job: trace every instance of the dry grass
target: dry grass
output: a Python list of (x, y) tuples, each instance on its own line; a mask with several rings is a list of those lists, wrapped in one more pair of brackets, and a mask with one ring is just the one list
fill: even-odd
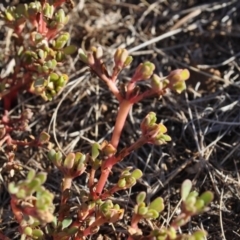
[[(128, 166), (140, 168), (144, 173), (143, 179), (131, 190), (115, 196), (115, 200), (124, 206), (130, 215), (137, 191), (147, 190), (149, 200), (155, 196), (162, 196), (165, 200), (166, 208), (161, 218), (152, 225), (167, 225), (178, 211), (179, 188), (184, 179), (188, 178), (194, 181), (194, 187), (200, 191), (213, 190), (215, 198), (208, 212), (194, 218), (182, 231), (189, 232), (201, 228), (209, 232), (208, 239), (217, 240), (225, 239), (229, 240), (240, 239), (240, 180), (239, 176), (240, 160), (240, 82), (239, 78), (240, 48), (239, 42), (240, 32), (240, 2), (236, 0), (226, 1), (189, 0), (127, 1), (89, 1), (79, 0), (72, 13), (68, 29), (72, 35), (72, 42), (86, 50), (93, 45), (101, 45), (106, 55), (106, 59), (111, 65), (111, 56), (116, 48), (121, 47), (127, 48), (135, 58), (131, 69), (121, 75), (123, 81), (128, 80), (137, 64), (145, 60), (151, 60), (156, 66), (156, 72), (161, 75), (165, 75), (175, 68), (190, 68), (191, 74), (187, 91), (180, 96), (170, 94), (161, 99), (148, 99), (135, 106), (129, 117), (120, 143), (121, 147), (137, 139), (140, 133), (139, 124), (142, 118), (150, 111), (156, 111), (159, 119), (168, 127), (172, 142), (164, 147), (146, 146), (117, 165), (114, 171), (118, 174), (122, 169)], [(17, 115), (20, 109), (31, 108), (34, 112), (34, 118), (31, 124), (32, 134), (37, 136), (41, 130), (49, 131), (57, 146), (65, 152), (74, 151), (88, 152), (91, 141), (100, 141), (110, 138), (118, 106), (117, 102), (109, 93), (106, 87), (86, 70), (76, 57), (71, 57), (64, 69), (70, 74), (71, 80), (62, 94), (52, 102), (45, 103), (37, 97), (26, 94), (19, 96), (18, 104), (10, 114)], [(15, 240), (20, 238), (15, 234), (16, 226), (9, 210), (9, 197), (4, 186), (9, 180), (22, 178), (29, 167), (50, 172), (47, 186), (58, 195), (60, 175), (50, 164), (46, 157), (47, 150), (20, 149), (17, 154), (17, 159), (25, 170), (11, 178), (7, 173), (2, 173), (5, 184), (2, 183), (0, 190), (1, 218), (0, 228)], [(106, 225), (100, 232), (104, 239), (125, 239), (128, 218), (115, 225), (115, 229)], [(74, 182), (73, 192), (78, 192), (85, 189), (86, 174)], [(7, 47), (7, 32), (2, 31), (1, 52)], [(151, 228), (150, 223), (146, 222), (142, 226), (146, 232)], [(0, 156), (0, 168), (7, 159)]]

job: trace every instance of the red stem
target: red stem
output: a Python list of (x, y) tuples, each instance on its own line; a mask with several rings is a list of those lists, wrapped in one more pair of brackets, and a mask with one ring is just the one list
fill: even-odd
[(102, 192), (104, 187), (112, 168), (115, 163), (116, 159), (115, 156), (113, 156), (105, 160), (105, 164), (103, 163), (101, 175), (99, 180), (97, 184), (94, 198), (98, 200)]
[(148, 141), (144, 138), (146, 137), (142, 137), (139, 139), (133, 144), (129, 147), (128, 148), (124, 148), (118, 155), (114, 156), (113, 156), (109, 158), (103, 162), (101, 175), (96, 187), (95, 195), (95, 199), (99, 199), (105, 185), (107, 181), (109, 175), (111, 171), (113, 166), (118, 162), (119, 162), (133, 151), (139, 148)]
[(130, 81), (127, 86), (127, 97), (125, 98), (129, 99), (130, 97), (130, 95), (134, 89), (136, 85), (135, 82), (132, 82)]
[(117, 149), (117, 148), (121, 134), (123, 128), (126, 121), (126, 119), (131, 108), (133, 104), (128, 100), (123, 100), (120, 104), (120, 105), (117, 116), (116, 121), (114, 128), (114, 129), (110, 143)]
[(91, 193), (93, 193), (94, 179), (96, 171), (93, 167), (90, 172), (89, 181), (88, 182), (88, 186), (90, 190)]
[(158, 95), (156, 96), (161, 96), (165, 94), (165, 89), (162, 89), (162, 90), (158, 92), (154, 91), (151, 89), (149, 90), (147, 90), (141, 94), (140, 94), (132, 99), (132, 102), (135, 103), (140, 102), (142, 99), (151, 97), (155, 95), (155, 96)]
[[(117, 148), (122, 130), (124, 126), (127, 116), (133, 104), (130, 101), (126, 100), (122, 100), (122, 102), (120, 104), (119, 110), (117, 116), (115, 125), (111, 141), (110, 142), (113, 146), (113, 147)], [(99, 181), (97, 185), (95, 193), (97, 194), (96, 198), (99, 198), (100, 193), (101, 194), (109, 175), (114, 164), (116, 164), (118, 161), (114, 155), (106, 160), (105, 161), (102, 167), (102, 173)], [(114, 85), (116, 88), (115, 84)]]
[(97, 218), (89, 227), (84, 230), (83, 235), (83, 236), (87, 236), (91, 234), (92, 233), (92, 229), (95, 227), (97, 227), (102, 225), (106, 222), (101, 216)]
[[(135, 231), (139, 230), (138, 223), (141, 219), (142, 217), (140, 216), (142, 215), (134, 214), (131, 221), (131, 228), (137, 230)], [(129, 236), (127, 240), (133, 240), (134, 238), (130, 236)]]
[(114, 81), (110, 78), (104, 73), (100, 70), (98, 69), (102, 69), (101, 68), (99, 63), (95, 63), (95, 65), (89, 65), (98, 77), (106, 83), (109, 89), (117, 99), (120, 103), (123, 99)]
[(138, 229), (138, 223), (142, 217), (140, 216), (142, 215), (134, 214), (134, 216), (132, 218), (131, 223), (131, 227), (135, 229)]
[(12, 210), (15, 217), (15, 218), (19, 224), (20, 226), (23, 218), (22, 210), (21, 212), (18, 207), (16, 205), (16, 200), (12, 195), (10, 203), (11, 207)]

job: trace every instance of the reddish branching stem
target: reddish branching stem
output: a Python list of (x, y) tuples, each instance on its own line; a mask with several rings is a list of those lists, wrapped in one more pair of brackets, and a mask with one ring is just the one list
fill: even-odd
[(120, 104), (120, 105), (117, 116), (115, 124), (114, 129), (112, 136), (111, 141), (112, 146), (116, 148), (117, 149), (121, 134), (123, 128), (127, 117), (131, 108), (133, 104), (129, 101), (127, 100), (123, 100)]
[(109, 158), (103, 162), (101, 175), (99, 180), (97, 184), (94, 198), (97, 199), (101, 198), (102, 197), (101, 194), (103, 190), (108, 178), (113, 166), (127, 156), (133, 151), (139, 148), (144, 145), (147, 141), (145, 137), (142, 137), (139, 139), (133, 144), (129, 147), (125, 148), (117, 155)]

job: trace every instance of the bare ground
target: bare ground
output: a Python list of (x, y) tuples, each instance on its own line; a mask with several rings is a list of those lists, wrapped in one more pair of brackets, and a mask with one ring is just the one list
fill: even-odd
[[(186, 178), (191, 179), (194, 183), (194, 188), (200, 191), (211, 190), (214, 194), (214, 200), (207, 212), (194, 218), (180, 231), (189, 232), (198, 229), (205, 229), (208, 233), (208, 239), (217, 240), (225, 239), (230, 240), (240, 239), (240, 180), (239, 176), (240, 160), (240, 82), (239, 78), (240, 48), (239, 42), (240, 34), (240, 2), (236, 0), (228, 1), (187, 0), (131, 1), (85, 1), (81, 0), (76, 3), (76, 7), (71, 13), (71, 20), (67, 28), (72, 36), (72, 43), (87, 50), (94, 45), (102, 45), (107, 60), (111, 66), (110, 58), (117, 47), (126, 47), (134, 58), (133, 66), (123, 73), (120, 80), (127, 81), (138, 64), (145, 60), (151, 60), (156, 66), (156, 73), (165, 77), (173, 68), (189, 68), (191, 73), (187, 91), (179, 96), (175, 94), (169, 94), (161, 99), (147, 99), (134, 107), (127, 121), (121, 141), (120, 148), (136, 140), (140, 134), (139, 125), (143, 117), (150, 111), (156, 111), (159, 120), (167, 126), (172, 142), (162, 147), (148, 145), (136, 152), (115, 167), (114, 173), (118, 173), (127, 166), (141, 169), (144, 173), (144, 177), (131, 191), (127, 191), (115, 196), (115, 200), (124, 206), (130, 215), (137, 191), (146, 190), (150, 199), (160, 195), (165, 199), (166, 208), (160, 219), (152, 224), (158, 226), (167, 225), (176, 214), (179, 201), (179, 187)], [(37, 136), (42, 130), (49, 131), (53, 142), (66, 152), (73, 151), (88, 152), (91, 141), (99, 141), (110, 138), (118, 106), (117, 102), (109, 93), (105, 85), (87, 71), (76, 56), (69, 59), (68, 63), (64, 66), (71, 79), (63, 93), (51, 102), (46, 103), (38, 97), (25, 93), (18, 96), (18, 105), (10, 112), (13, 116), (18, 114), (21, 109), (30, 108), (35, 112), (31, 124), (31, 134)], [(60, 174), (51, 165), (46, 157), (47, 149), (19, 149), (16, 158), (24, 169), (12, 177), (7, 173), (2, 173), (5, 184), (1, 185), (0, 192), (1, 220), (0, 229), (13, 239), (20, 239), (16, 232), (16, 225), (10, 211), (8, 195), (5, 188), (8, 181), (23, 178), (29, 168), (48, 171), (49, 175), (47, 187), (59, 195)], [(125, 219), (115, 225), (115, 229), (110, 226), (104, 226), (99, 233), (107, 239), (124, 239), (129, 218)], [(77, 194), (86, 185), (86, 174), (74, 182), (73, 191)], [(3, 52), (6, 45), (7, 33), (2, 30), (1, 48)], [(143, 231), (149, 231), (150, 226), (147, 222), (143, 224)], [(6, 160), (3, 154), (0, 158), (0, 168)], [(111, 181), (116, 181), (113, 174)]]

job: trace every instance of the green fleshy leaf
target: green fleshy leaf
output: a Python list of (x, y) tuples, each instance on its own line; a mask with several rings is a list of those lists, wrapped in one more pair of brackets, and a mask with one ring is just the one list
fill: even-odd
[(170, 136), (166, 134), (163, 134), (162, 137), (165, 142), (170, 141), (172, 140)]
[(70, 34), (66, 32), (62, 34), (55, 40), (54, 48), (59, 50), (60, 49), (61, 49), (65, 46), (68, 41), (70, 37)]
[(126, 178), (127, 184), (127, 186), (128, 188), (134, 186), (136, 183), (136, 179), (130, 176)]
[(149, 209), (147, 213), (146, 213), (144, 217), (146, 218), (155, 219), (159, 217), (159, 213), (154, 209)]
[(25, 228), (24, 229), (24, 234), (26, 234), (28, 236), (32, 236), (33, 232), (32, 228), (31, 227), (27, 227)]
[(163, 211), (164, 207), (163, 199), (160, 197), (159, 197), (155, 199), (150, 203), (149, 208), (149, 209), (153, 209), (160, 213), (161, 212)]
[(60, 24), (64, 24), (66, 20), (66, 18), (64, 10), (60, 8), (56, 13), (55, 16), (55, 18), (59, 24), (62, 23)]
[(196, 200), (196, 197), (192, 196), (188, 196), (185, 202), (187, 206), (193, 206), (196, 202), (197, 198)]
[(44, 172), (40, 172), (36, 174), (36, 176), (39, 180), (41, 185), (46, 182), (47, 177), (47, 173)]
[(76, 169), (78, 173), (79, 174), (83, 174), (81, 173), (85, 170), (83, 170), (85, 166), (85, 165), (80, 163), (80, 164), (77, 165), (77, 169)]
[(196, 204), (195, 202), (195, 206), (197, 210), (197, 211), (201, 211), (204, 207), (204, 201), (200, 199), (197, 199)]
[(50, 160), (53, 161), (54, 160), (56, 155), (56, 151), (53, 149), (51, 149), (48, 153), (48, 155), (47, 155)]
[(72, 219), (64, 219), (62, 222), (62, 230), (69, 227), (71, 225), (72, 221)]
[(50, 135), (49, 134), (45, 132), (41, 132), (39, 138), (39, 142), (42, 144), (48, 143), (50, 139)]
[(40, 185), (40, 180), (36, 178), (34, 179), (28, 184), (28, 188), (31, 192), (31, 194), (37, 190), (37, 189)]
[(78, 53), (80, 60), (86, 64), (88, 64), (88, 57), (84, 51), (80, 48), (79, 50), (78, 48)]
[(143, 216), (143, 215), (147, 214), (148, 210), (148, 208), (143, 206), (144, 207), (139, 207), (138, 210), (138, 214)]
[(44, 60), (46, 56), (45, 52), (41, 49), (40, 48), (37, 52), (40, 59), (43, 60)]
[(139, 204), (144, 202), (146, 197), (146, 192), (141, 192), (137, 195), (136, 200), (137, 204)]
[(181, 186), (181, 197), (183, 200), (187, 200), (186, 199), (188, 196), (190, 192), (192, 187), (192, 183), (191, 181), (187, 179), (187, 180), (184, 181)]
[(47, 70), (49, 69), (53, 69), (52, 70), (56, 68), (57, 64), (57, 61), (55, 59), (51, 59), (53, 60), (50, 60), (46, 62), (44, 68), (45, 66)]
[(119, 204), (116, 204), (112, 207), (116, 210), (120, 210), (120, 208)]
[(129, 66), (132, 62), (133, 61), (133, 57), (132, 56), (128, 56), (125, 62), (124, 63), (124, 68)]
[(51, 81), (57, 81), (59, 79), (59, 75), (57, 73), (53, 72), (52, 72), (49, 77)]
[(54, 228), (58, 227), (57, 226), (57, 217), (55, 215), (51, 224), (53, 225)]
[(143, 174), (141, 170), (139, 169), (135, 169), (131, 174), (131, 176), (137, 180), (141, 178)]
[(205, 240), (207, 235), (206, 232), (199, 230), (201, 231), (198, 231), (194, 232), (192, 236), (194, 237), (194, 240)]
[(214, 197), (212, 192), (208, 191), (204, 192), (203, 194), (201, 194), (199, 198), (204, 201), (205, 206), (209, 204), (211, 202), (212, 202)]
[(91, 152), (91, 156), (94, 161), (98, 156), (99, 154), (99, 151), (100, 147), (98, 143), (94, 142), (96, 143), (93, 143)]
[(76, 46), (72, 45), (70, 45), (64, 48), (63, 49), (64, 54), (69, 55), (70, 55), (76, 52), (77, 49)]
[(41, 239), (39, 238), (43, 237), (43, 233), (42, 230), (38, 229), (33, 229), (32, 234), (32, 236), (36, 238), (37, 239)]
[(188, 196), (189, 197), (193, 197), (197, 198), (199, 195), (199, 193), (198, 192), (194, 190), (195, 191), (191, 191)]
[(126, 186), (126, 180), (124, 177), (123, 179), (119, 179), (118, 183), (117, 184), (119, 188), (125, 188)]
[(12, 194), (16, 194), (19, 190), (19, 188), (14, 184), (16, 183), (13, 182), (9, 183), (8, 188), (9, 193)]
[(54, 6), (49, 4), (50, 3), (46, 3), (43, 11), (44, 15), (45, 16), (50, 19), (53, 17), (54, 10)]
[(186, 89), (186, 85), (185, 81), (181, 81), (177, 82), (175, 85), (174, 83), (174, 88), (176, 92), (180, 94), (180, 93)]
[(15, 20), (15, 19), (12, 13), (9, 12), (11, 11), (6, 10), (5, 13), (6, 19), (9, 21), (11, 21)]
[(162, 90), (163, 86), (162, 80), (161, 79), (158, 75), (154, 74), (153, 74), (151, 82), (151, 86), (153, 90), (157, 92), (158, 91)]
[(31, 171), (30, 169), (27, 176), (27, 180), (32, 181), (34, 179), (36, 174), (35, 170), (31, 169)]
[(151, 126), (156, 123), (157, 119), (156, 114), (155, 112), (151, 112), (147, 115), (148, 121), (148, 126)]
[(27, 196), (26, 191), (23, 189), (19, 189), (19, 190), (16, 194), (17, 198), (21, 199), (25, 199)]
[(66, 157), (64, 161), (64, 167), (68, 169), (72, 169), (74, 165), (75, 159), (75, 154), (73, 153), (69, 153)]
[(125, 178), (131, 176), (131, 175), (130, 171), (132, 167), (127, 167), (129, 168), (124, 169), (121, 174), (122, 175), (120, 176)]
[(77, 164), (81, 164), (85, 163), (86, 157), (86, 155), (81, 153), (82, 152), (76, 152), (75, 155), (75, 161)]

